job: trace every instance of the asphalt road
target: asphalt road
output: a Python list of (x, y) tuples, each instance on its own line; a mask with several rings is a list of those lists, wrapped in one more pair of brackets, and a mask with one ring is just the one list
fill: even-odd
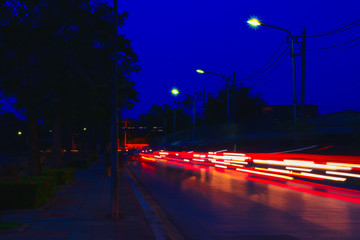
[(360, 199), (360, 194), (356, 191), (339, 195), (332, 193), (315, 185), (307, 184), (301, 185), (253, 176), (232, 170), (162, 161), (150, 162), (142, 162), (138, 161), (131, 163), (130, 169), (159, 204), (187, 239), (249, 239), (253, 240), (266, 239), (282, 240), (289, 239), (339, 239), (343, 240), (350, 239), (360, 239), (360, 205), (356, 199)]

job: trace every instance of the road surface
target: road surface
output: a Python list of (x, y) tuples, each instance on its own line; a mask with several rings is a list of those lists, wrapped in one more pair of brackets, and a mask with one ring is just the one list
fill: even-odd
[(352, 190), (347, 191), (340, 189), (307, 182), (295, 182), (254, 175), (234, 170), (156, 159), (155, 161), (133, 161), (128, 168), (141, 181), (152, 196), (167, 213), (171, 219), (187, 239), (250, 239), (254, 240), (263, 239), (360, 239), (360, 191)]

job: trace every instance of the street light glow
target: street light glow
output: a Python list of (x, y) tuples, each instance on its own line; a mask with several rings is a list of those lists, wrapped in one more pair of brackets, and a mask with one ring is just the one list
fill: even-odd
[(179, 93), (179, 91), (178, 90), (174, 88), (175, 89), (172, 89), (171, 93), (174, 95), (178, 95)]
[(200, 69), (197, 69), (196, 72), (199, 72), (197, 73), (201, 74), (205, 73), (205, 71)]
[(252, 18), (248, 20), (247, 23), (251, 26), (256, 28), (257, 27), (261, 25), (261, 23), (258, 19), (254, 18)]
[(18, 131), (18, 135), (22, 135), (22, 132), (20, 131)]

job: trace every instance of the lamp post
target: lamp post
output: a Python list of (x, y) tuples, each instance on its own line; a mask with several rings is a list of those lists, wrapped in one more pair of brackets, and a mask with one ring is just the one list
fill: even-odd
[(117, 54), (118, 48), (117, 44), (118, 12), (118, 0), (114, 0), (114, 7), (113, 11), (114, 16), (113, 35), (113, 62), (114, 66), (113, 67), (114, 73), (113, 71), (112, 92), (112, 105), (111, 112), (112, 110), (111, 123), (111, 184), (111, 197), (110, 201), (111, 213), (111, 217), (115, 219), (119, 219), (119, 192), (118, 169), (118, 162), (119, 158), (118, 154), (118, 128), (119, 120), (117, 111), (118, 103), (118, 73)]
[(196, 118), (195, 113), (195, 97), (193, 95), (181, 92), (175, 88), (171, 90), (171, 93), (175, 96), (177, 96), (179, 94), (183, 94), (188, 96), (192, 99), (193, 107), (193, 120), (192, 118), (193, 122), (193, 141), (195, 141), (195, 116)]
[[(226, 77), (225, 75), (220, 74), (206, 71), (199, 69), (197, 69), (196, 72), (200, 74), (208, 73), (209, 74), (220, 76), (225, 80), (227, 81), (227, 92), (226, 90), (227, 94), (227, 120), (229, 123), (230, 118), (229, 109), (230, 108), (229, 105), (229, 85), (230, 77)], [(235, 85), (234, 83), (234, 87), (235, 89)]]
[(289, 35), (291, 39), (291, 55), (292, 59), (293, 79), (293, 105), (294, 111), (293, 109), (294, 119), (294, 126), (296, 131), (297, 121), (297, 103), (296, 84), (295, 64), (294, 39), (294, 37), (291, 33), (291, 32), (283, 28), (278, 27), (267, 24), (264, 23), (255, 18), (254, 18), (247, 20), (247, 23), (251, 26), (256, 28), (260, 26), (264, 26), (272, 28), (279, 30), (284, 31), (289, 34)]

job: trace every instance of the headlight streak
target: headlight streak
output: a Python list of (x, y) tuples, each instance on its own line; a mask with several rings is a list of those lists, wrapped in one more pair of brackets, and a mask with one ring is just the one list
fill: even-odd
[(192, 160), (194, 161), (198, 161), (203, 162), (206, 160), (202, 159), (197, 159), (193, 158)]
[[(243, 165), (235, 164), (229, 164), (232, 166), (241, 167), (245, 167)], [(247, 164), (247, 163), (246, 162), (246, 164)]]
[(317, 177), (326, 179), (330, 180), (339, 181), (346, 181), (346, 178), (337, 177), (333, 177), (319, 174), (308, 173), (306, 172), (301, 172), (302, 175), (309, 176)]
[(226, 155), (239, 156), (247, 156), (245, 154), (241, 153), (226, 153), (226, 152), (222, 154)]
[(284, 161), (276, 160), (266, 160), (254, 159), (253, 162), (256, 163), (274, 165), (291, 166), (308, 167), (321, 169), (340, 170), (351, 170), (351, 168), (347, 167), (336, 166), (332, 166), (324, 164), (317, 164), (309, 162), (296, 161), (288, 160), (285, 163), (285, 159)]
[[(288, 172), (284, 172), (284, 174), (289, 175), (291, 175), (303, 178), (307, 178), (317, 180), (324, 180), (323, 178), (311, 176), (307, 176), (300, 174), (302, 173), (298, 173), (290, 171)], [(273, 170), (275, 169), (273, 168), (267, 168), (269, 169), (265, 168), (255, 167), (256, 170), (265, 171), (275, 172), (279, 172), (280, 169)], [(285, 169), (284, 171), (286, 171)]]
[(234, 156), (225, 156), (213, 155), (209, 154), (208, 157), (211, 158), (218, 159), (229, 160), (233, 160), (244, 161), (250, 159), (250, 157), (246, 157)]
[(300, 171), (310, 172), (313, 170), (311, 169), (302, 168), (290, 167), (286, 167), (286, 169)]
[(277, 172), (286, 173), (292, 173), (292, 171), (280, 169), (272, 168), (268, 168), (268, 170)]
[(336, 175), (345, 176), (351, 177), (360, 178), (360, 175), (358, 174), (354, 174), (341, 172), (327, 171), (326, 170), (326, 174), (332, 174)]
[[(171, 162), (175, 164), (184, 164), (181, 166), (194, 166), (207, 167), (211, 166), (216, 168), (229, 169), (235, 170), (249, 174), (249, 179), (252, 174), (259, 177), (262, 176), (269, 179), (273, 178), (273, 182), (280, 179), (287, 180), (291, 180), (286, 185), (295, 185), (290, 188), (296, 190), (298, 185), (302, 182), (303, 188), (307, 183), (308, 187), (307, 191), (319, 192), (318, 188), (323, 189), (324, 193), (313, 193), (316, 195), (322, 195), (327, 196), (330, 194), (337, 195), (336, 199), (360, 203), (360, 191), (350, 190), (346, 188), (336, 188), (327, 184), (331, 181), (346, 182), (348, 178), (360, 179), (360, 175), (355, 171), (360, 171), (360, 167), (359, 160), (353, 155), (351, 159), (344, 156), (327, 156), (309, 155), (289, 154), (283, 155), (249, 154), (250, 156), (241, 153), (219, 152), (211, 152), (205, 153), (189, 151), (175, 152), (162, 150), (151, 153), (140, 153), (140, 160), (147, 161), (149, 165), (160, 161)], [(306, 181), (306, 179), (313, 179), (317, 181), (321, 181), (328, 180), (328, 182), (320, 183)], [(356, 170), (351, 174), (350, 170)], [(272, 167), (265, 165), (275, 165)], [(274, 166), (282, 166), (278, 168)], [(309, 173), (314, 171), (316, 173)], [(271, 156), (269, 160), (268, 156)]]
[(223, 168), (228, 168), (226, 166), (220, 165), (215, 164), (214, 166), (216, 167)]
[(356, 168), (360, 168), (360, 164), (356, 164), (342, 163), (331, 162), (327, 162), (327, 165), (337, 166), (350, 167)]
[(156, 159), (154, 158), (149, 157), (141, 156), (142, 159), (152, 161), (156, 161)]
[(221, 162), (214, 160), (210, 160), (212, 163), (216, 163), (221, 164), (230, 165), (230, 163), (222, 162)]
[(291, 180), (293, 180), (293, 177), (286, 176), (278, 174), (274, 174), (261, 172), (252, 170), (244, 169), (236, 168), (237, 172), (238, 171), (244, 172), (257, 174), (259, 175), (263, 175), (275, 177), (280, 178)]
[(243, 164), (249, 164), (245, 161), (234, 161), (224, 160), (224, 162), (232, 163)]

